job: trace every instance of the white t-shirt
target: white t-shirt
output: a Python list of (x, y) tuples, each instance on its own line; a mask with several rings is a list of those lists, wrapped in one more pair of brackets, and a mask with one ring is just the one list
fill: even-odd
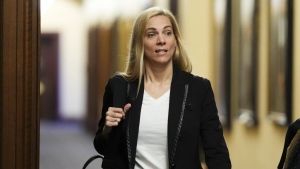
[(167, 129), (168, 121), (169, 102), (170, 94), (170, 90), (157, 99), (152, 98), (145, 90), (144, 93), (143, 101), (141, 110), (139, 131), (137, 144), (135, 169), (165, 169), (169, 168), (168, 159)]

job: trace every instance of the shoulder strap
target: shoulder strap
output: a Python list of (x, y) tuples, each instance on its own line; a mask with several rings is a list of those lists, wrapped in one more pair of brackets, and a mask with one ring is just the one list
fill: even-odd
[(95, 155), (91, 157), (85, 162), (85, 163), (82, 169), (86, 169), (87, 166), (93, 161), (98, 158), (102, 158), (103, 160), (104, 157), (100, 155)]

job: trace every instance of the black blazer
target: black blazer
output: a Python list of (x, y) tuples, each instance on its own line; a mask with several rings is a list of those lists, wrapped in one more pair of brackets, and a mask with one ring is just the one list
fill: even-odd
[(286, 133), (284, 145), (280, 160), (278, 165), (278, 169), (282, 169), (284, 165), (286, 158), (287, 150), (294, 137), (298, 131), (299, 129), (300, 131), (300, 118), (299, 118), (288, 126), (288, 129)]
[[(180, 70), (174, 65), (170, 93), (169, 113), (168, 122), (168, 146), (169, 164), (170, 168), (183, 169), (197, 169), (201, 168), (199, 153), (199, 144), (201, 139), (205, 155), (205, 160), (209, 169), (227, 169), (231, 168), (231, 163), (228, 150), (223, 135), (223, 130), (217, 113), (217, 109), (211, 85), (209, 80), (202, 78)], [(105, 114), (108, 108), (113, 105), (113, 98), (114, 92), (118, 86), (125, 86), (126, 82), (121, 76), (117, 75), (110, 79), (106, 87), (103, 102), (102, 117), (99, 122), (98, 128), (94, 141), (95, 149), (104, 156), (111, 151), (108, 147), (118, 147), (114, 160), (109, 159), (102, 162), (111, 165), (116, 165), (116, 168), (134, 168), (139, 125), (140, 114), (144, 90), (144, 84), (142, 83), (138, 94), (136, 98), (137, 85), (137, 81), (128, 83), (127, 87), (121, 87), (123, 91), (128, 90), (127, 102), (132, 104), (130, 111), (126, 112), (125, 123), (119, 125), (119, 143), (115, 143), (111, 146), (107, 146), (112, 140), (106, 142), (102, 137), (101, 132), (105, 124)]]

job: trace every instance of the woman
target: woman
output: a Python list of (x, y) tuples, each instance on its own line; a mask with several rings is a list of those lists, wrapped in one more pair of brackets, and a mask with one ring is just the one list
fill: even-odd
[(94, 145), (97, 151), (105, 156), (102, 164), (102, 168), (147, 168), (156, 169), (160, 168), (195, 169), (201, 168), (199, 153), (199, 144), (201, 140), (205, 154), (205, 162), (209, 169), (225, 169), (232, 168), (227, 147), (223, 135), (223, 131), (219, 119), (212, 89), (209, 80), (191, 74), (192, 67), (186, 51), (183, 45), (177, 22), (171, 11), (155, 7), (145, 10), (136, 18), (133, 28), (130, 42), (127, 66), (125, 71), (111, 78), (106, 86), (103, 103), (102, 116), (99, 123), (99, 127), (94, 140)]

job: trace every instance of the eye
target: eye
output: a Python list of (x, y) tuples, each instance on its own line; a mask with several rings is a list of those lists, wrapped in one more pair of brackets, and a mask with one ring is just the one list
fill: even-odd
[(167, 31), (165, 34), (169, 36), (171, 36), (173, 33), (171, 31)]
[(155, 34), (153, 33), (148, 33), (147, 36), (148, 37), (150, 38), (155, 36)]

